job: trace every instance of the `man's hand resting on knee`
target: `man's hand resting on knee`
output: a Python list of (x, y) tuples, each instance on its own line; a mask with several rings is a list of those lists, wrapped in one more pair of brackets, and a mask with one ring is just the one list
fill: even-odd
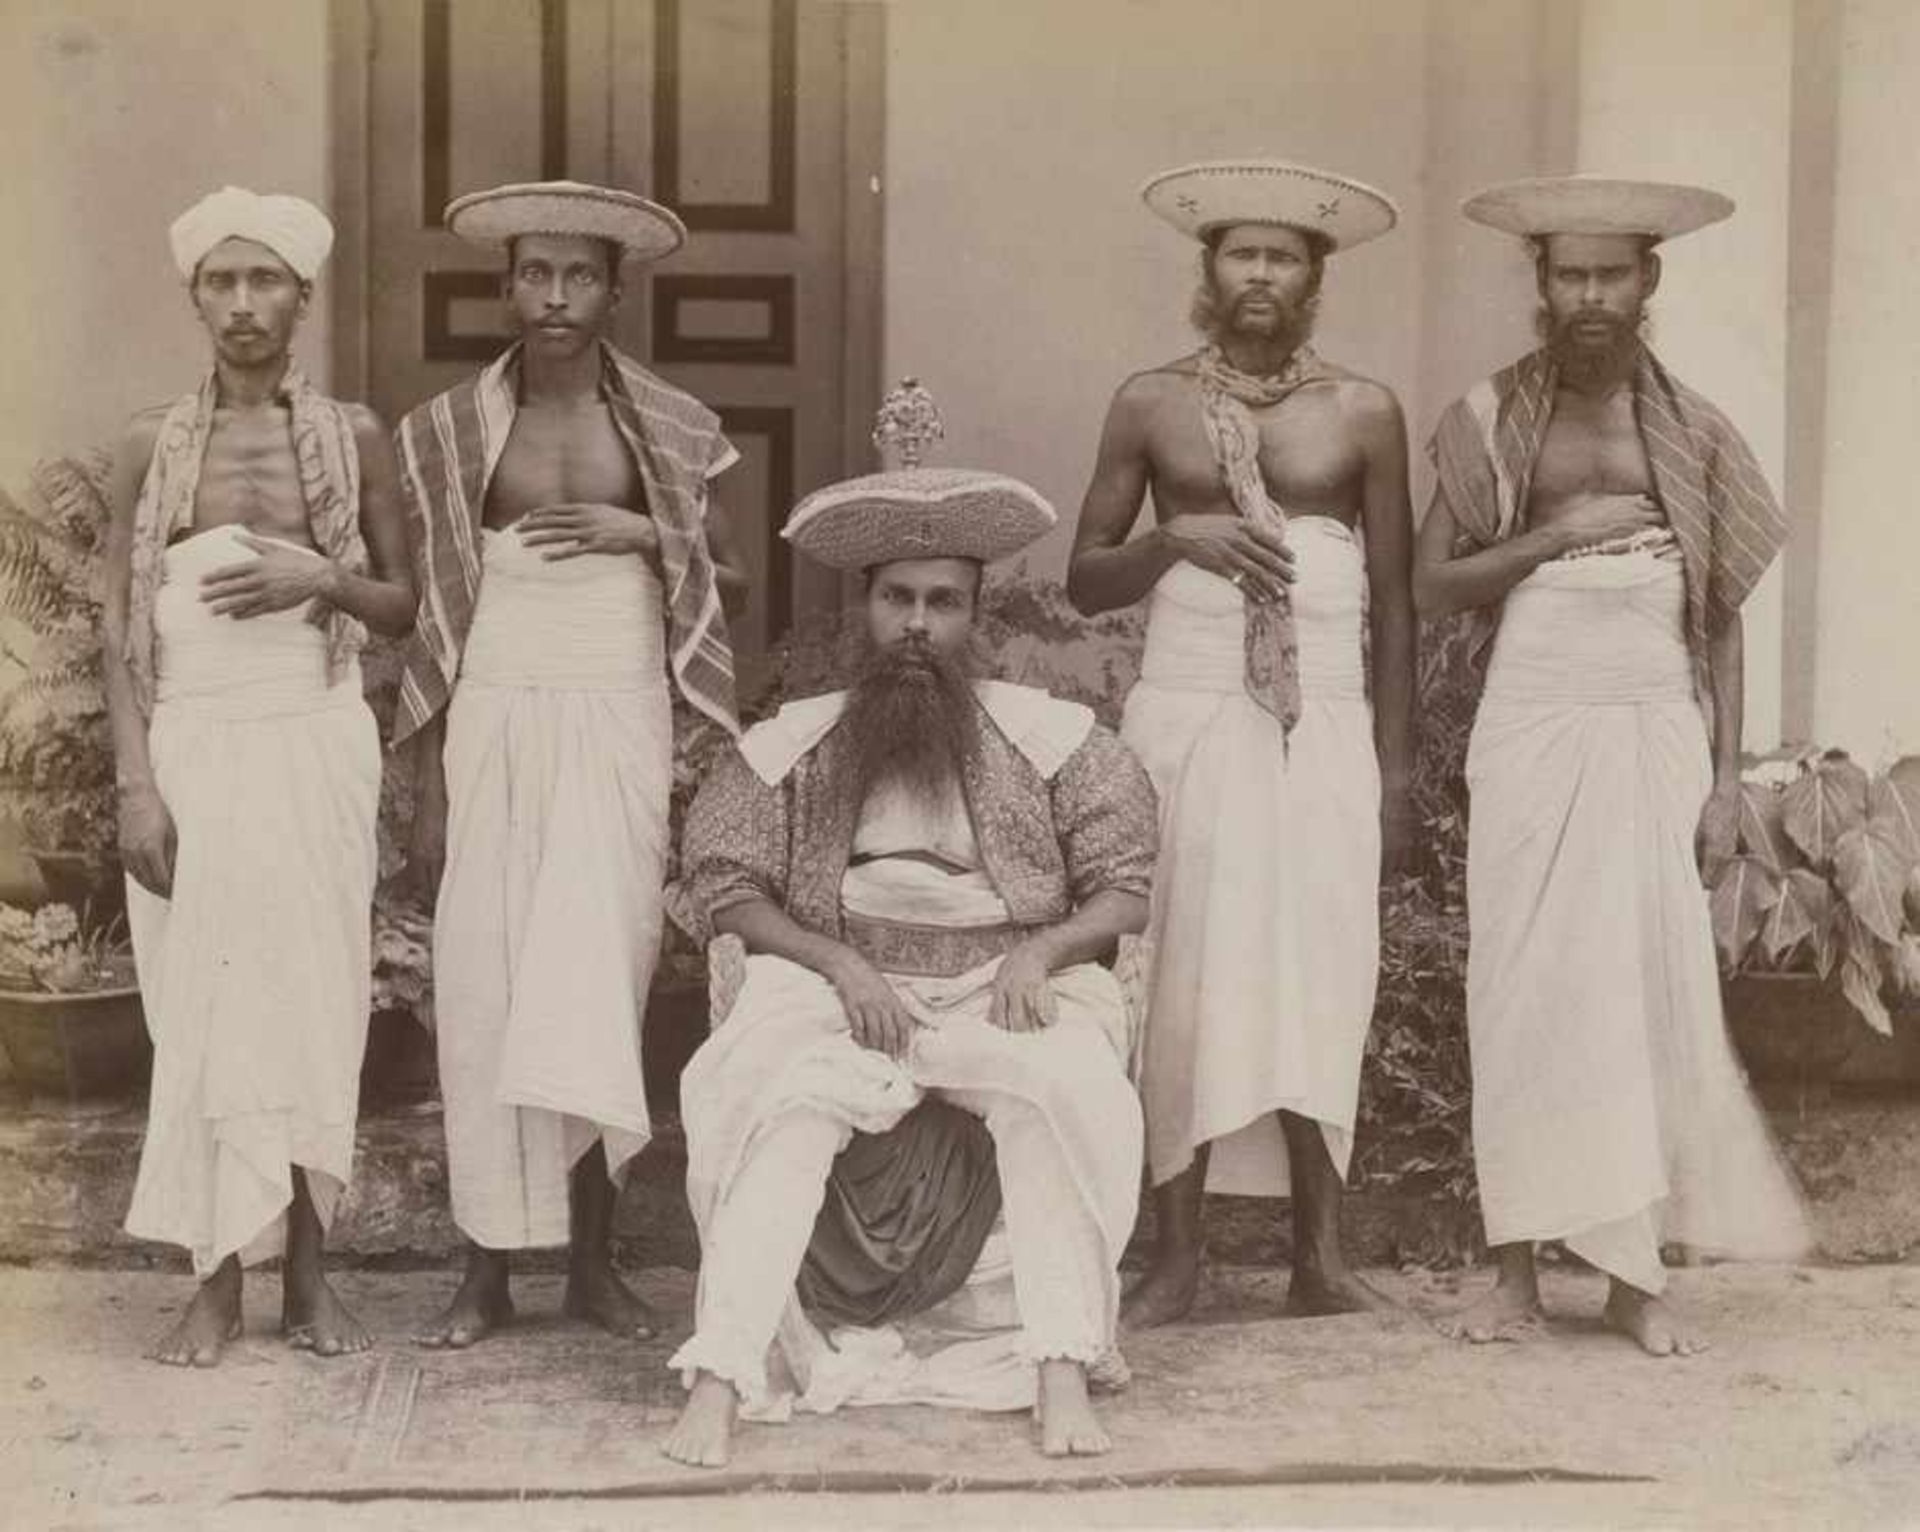
[(900, 1060), (906, 1056), (913, 1030), (918, 1024), (883, 976), (867, 959), (849, 947), (825, 975), (845, 1006), (852, 1035), (861, 1046)]
[(1051, 967), (1046, 957), (1030, 942), (1008, 951), (996, 974), (988, 1020), (992, 1025), (1017, 1033), (1036, 1031), (1051, 1025), (1058, 1018), (1050, 985)]

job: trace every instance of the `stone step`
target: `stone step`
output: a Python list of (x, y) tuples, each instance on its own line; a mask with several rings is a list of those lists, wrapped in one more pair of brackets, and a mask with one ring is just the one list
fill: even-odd
[[(180, 1252), (131, 1239), (120, 1226), (131, 1196), (145, 1112), (134, 1105), (74, 1106), (30, 1100), (15, 1093), (0, 1095), (0, 1262), (57, 1262), (106, 1266), (179, 1265)], [(1771, 1108), (1774, 1129), (1807, 1191), (1824, 1251), (1841, 1261), (1902, 1259), (1920, 1250), (1920, 1102), (1909, 1096), (1862, 1096), (1833, 1091), (1780, 1101)], [(443, 1265), (461, 1243), (448, 1213), (442, 1117), (437, 1101), (370, 1102), (362, 1114), (354, 1178), (337, 1218), (331, 1246), (343, 1261), (396, 1266)], [(655, 1109), (655, 1139), (636, 1161), (616, 1214), (616, 1233), (627, 1265), (693, 1267), (698, 1246), (684, 1196), (685, 1148), (680, 1123), (670, 1107)], [(1366, 1265), (1397, 1265), (1472, 1248), (1478, 1231), (1471, 1211), (1387, 1189), (1362, 1186), (1347, 1198), (1346, 1240), (1352, 1258)], [(1207, 1215), (1209, 1257), (1230, 1265), (1275, 1265), (1288, 1259), (1285, 1205), (1270, 1199), (1210, 1198)], [(1150, 1246), (1153, 1232), (1151, 1197), (1144, 1197), (1133, 1258)]]

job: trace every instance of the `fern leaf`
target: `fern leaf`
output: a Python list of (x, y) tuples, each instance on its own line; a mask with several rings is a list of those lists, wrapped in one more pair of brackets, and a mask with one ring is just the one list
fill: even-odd
[(81, 457), (62, 456), (37, 462), (30, 475), (30, 493), (44, 505), (49, 520), (62, 528), (80, 550), (91, 556), (101, 551), (110, 515), (109, 477), (111, 460), (104, 451), (96, 450)]
[(80, 557), (61, 544), (63, 539), (19, 513), (17, 505), (0, 495), (0, 609), (38, 633), (48, 632), (73, 606), (76, 599), (86, 600), (87, 574)]

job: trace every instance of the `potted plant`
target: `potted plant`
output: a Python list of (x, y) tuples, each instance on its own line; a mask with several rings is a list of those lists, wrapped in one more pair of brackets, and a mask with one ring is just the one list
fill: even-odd
[(1709, 870), (1711, 916), (1724, 979), (1730, 1027), (1754, 1077), (1811, 1080), (1832, 1074), (1863, 1039), (1858, 1022), (1889, 1036), (1895, 1023), (1889, 1005), (1920, 994), (1920, 756), (1903, 757), (1885, 771), (1871, 775), (1842, 751), (1828, 750), (1757, 762), (1743, 780), (1737, 852), (1723, 865)]
[(0, 627), (0, 815), (37, 864), (48, 893), (105, 925), (125, 904), (117, 853), (113, 754), (102, 675), (100, 647), (104, 577), (103, 547), (108, 519), (107, 456), (98, 452), (81, 457), (58, 457), (35, 465), (23, 500), (0, 490), (0, 608), (11, 621)]
[(0, 904), (0, 1042), (17, 1082), (31, 1090), (80, 1099), (120, 1093), (143, 1086), (152, 1060), (123, 916), (103, 925), (84, 921), (69, 904), (52, 903), (32, 912)]

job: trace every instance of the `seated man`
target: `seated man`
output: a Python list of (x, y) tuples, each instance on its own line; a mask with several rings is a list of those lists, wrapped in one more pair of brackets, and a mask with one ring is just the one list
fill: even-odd
[[(1096, 1454), (1110, 1446), (1087, 1399), (1089, 1368), (1116, 1365), (1117, 1264), (1135, 1217), (1142, 1135), (1141, 1112), (1125, 1074), (1122, 993), (1098, 959), (1145, 923), (1156, 831), (1153, 792), (1140, 765), (1084, 708), (1027, 688), (970, 678), (967, 660), (983, 563), (1026, 545), (1052, 525), (1053, 510), (1028, 486), (992, 474), (911, 468), (828, 487), (800, 504), (784, 533), (799, 549), (836, 568), (866, 571), (866, 654), (850, 689), (793, 703), (746, 735), (703, 784), (685, 830), (680, 914), (696, 935), (737, 934), (750, 954), (738, 1001), (686, 1069), (680, 1092), (689, 1153), (688, 1193), (703, 1245), (696, 1332), (672, 1359), (692, 1391), (664, 1452), (691, 1465), (725, 1464), (737, 1412), (774, 1407), (767, 1366), (775, 1335), (809, 1407), (907, 1397), (968, 1404), (1035, 1404), (1047, 1455)], [(1022, 1392), (968, 1393), (982, 1359), (955, 1386), (891, 1393), (845, 1384), (851, 1353), (829, 1350), (802, 1314), (794, 1292), (835, 1159), (859, 1131), (885, 1133), (926, 1093), (985, 1120), (997, 1159), (1019, 1329), (1000, 1340), (997, 1376), (1015, 1372)], [(825, 1358), (843, 1374), (826, 1400), (809, 1383)]]

